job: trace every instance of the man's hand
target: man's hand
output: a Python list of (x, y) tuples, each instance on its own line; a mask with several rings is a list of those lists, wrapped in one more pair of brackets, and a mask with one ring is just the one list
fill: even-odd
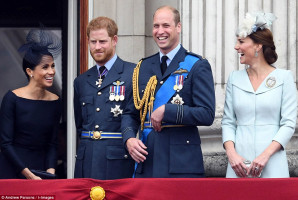
[(146, 159), (145, 155), (146, 157), (148, 154), (148, 152), (144, 149), (148, 149), (147, 148), (143, 143), (142, 141), (136, 138), (129, 138), (126, 142), (126, 144), (128, 151), (131, 156), (137, 163), (144, 162)]
[(160, 132), (162, 128), (161, 125), (162, 125), (162, 121), (164, 117), (165, 107), (165, 105), (163, 105), (159, 107), (151, 114), (151, 122), (153, 127), (155, 131)]

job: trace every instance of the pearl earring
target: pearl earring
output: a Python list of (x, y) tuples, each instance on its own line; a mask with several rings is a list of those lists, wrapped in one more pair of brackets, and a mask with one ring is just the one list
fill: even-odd
[(30, 77), (32, 78), (33, 76), (31, 73)]

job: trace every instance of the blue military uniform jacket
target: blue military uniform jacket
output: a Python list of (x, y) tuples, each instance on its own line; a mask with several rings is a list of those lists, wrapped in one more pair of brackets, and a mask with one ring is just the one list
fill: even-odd
[[(184, 101), (184, 105), (171, 104), (172, 97), (165, 106), (165, 110), (163, 122), (175, 124), (185, 125), (181, 127), (173, 127), (163, 128), (161, 132), (155, 132), (153, 129), (148, 136), (146, 144), (148, 153), (145, 161), (137, 166), (135, 177), (204, 177), (204, 170), (202, 154), (200, 145), (201, 143), (197, 126), (207, 126), (213, 123), (215, 112), (215, 101), (214, 86), (211, 68), (207, 60), (197, 56), (201, 59), (197, 61), (189, 72), (186, 79), (184, 80), (183, 89), (179, 91), (179, 95)], [(143, 60), (139, 73), (139, 91), (141, 99), (148, 80), (151, 76), (156, 75), (158, 80), (156, 91), (157, 92), (167, 77), (179, 67), (179, 63), (184, 61), (186, 55), (191, 54), (181, 47), (162, 76), (160, 68), (160, 58), (158, 53)], [(122, 130), (124, 143), (128, 139), (136, 136), (140, 123), (139, 111), (135, 109), (132, 98), (130, 103), (122, 116)]]
[[(96, 86), (96, 81), (98, 81), (98, 74), (97, 67), (95, 66), (76, 78), (74, 82), (74, 107), (75, 119), (78, 137), (80, 140), (77, 152), (75, 170), (75, 178), (92, 178), (104, 180), (109, 179), (128, 178), (132, 176), (134, 162), (124, 147), (121, 139), (112, 139), (108, 138), (102, 139), (82, 138), (81, 135), (82, 131), (121, 132), (120, 128), (121, 124), (121, 113), (115, 114), (115, 110), (118, 106), (118, 112), (125, 108), (128, 101), (128, 97), (132, 95), (132, 87), (131, 85), (132, 75), (135, 64), (124, 61), (118, 57), (102, 83), (101, 87)], [(109, 98), (112, 87), (116, 85), (117, 81), (123, 86), (125, 86), (125, 90), (121, 92), (125, 98), (117, 101), (115, 100), (111, 101)], [(113, 108), (114, 112), (111, 112)]]

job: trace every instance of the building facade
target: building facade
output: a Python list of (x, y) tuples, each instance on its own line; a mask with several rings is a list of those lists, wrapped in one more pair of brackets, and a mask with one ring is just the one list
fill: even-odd
[[(202, 140), (202, 146), (207, 177), (224, 177), (227, 163), (227, 159), (223, 148), (221, 136), (221, 126), (225, 97), (225, 88), (229, 74), (234, 70), (242, 69), (246, 66), (240, 64), (238, 55), (234, 48), (236, 40), (235, 31), (247, 12), (261, 11), (274, 13), (278, 18), (273, 24), (271, 29), (273, 33), (278, 56), (275, 66), (279, 68), (291, 70), (296, 84), (298, 79), (297, 50), (298, 33), (297, 11), (298, 5), (297, 0), (65, 0), (45, 1), (33, 0), (23, 1), (11, 0), (0, 8), (0, 57), (2, 61), (0, 65), (0, 101), (6, 91), (24, 85), (27, 81), (21, 69), (21, 57), (16, 50), (18, 46), (24, 42), (24, 37), (28, 28), (39, 26), (39, 21), (62, 36), (63, 45), (60, 72), (56, 89), (63, 99), (63, 115), (62, 122), (67, 126), (61, 130), (65, 132), (66, 148), (67, 174), (68, 179), (73, 177), (77, 142), (73, 111), (73, 80), (80, 74), (95, 64), (89, 54), (86, 35), (86, 25), (92, 19), (99, 16), (106, 16), (115, 20), (119, 29), (119, 40), (117, 46), (117, 54), (125, 60), (137, 63), (140, 59), (156, 53), (158, 49), (152, 37), (152, 26), (154, 10), (163, 5), (170, 5), (180, 10), (182, 26), (181, 44), (187, 49), (208, 59), (212, 68), (216, 94), (216, 117), (212, 127), (199, 127)], [(286, 149), (287, 151), (291, 176), (298, 176), (298, 128)], [(20, 15), (20, 12), (35, 13), (35, 15), (25, 17)], [(11, 66), (19, 66), (14, 70)], [(19, 31), (23, 26), (26, 30)]]
[[(100, 16), (106, 16), (115, 20), (118, 25), (119, 31), (119, 42), (117, 46), (117, 54), (121, 57), (129, 61), (136, 62), (140, 59), (155, 53), (158, 49), (152, 37), (152, 24), (154, 11), (159, 7), (163, 5), (170, 5), (177, 8), (180, 11), (182, 24), (182, 31), (181, 42), (184, 47), (207, 58), (211, 65), (215, 82), (216, 98), (216, 119), (211, 127), (199, 127), (202, 140), (202, 146), (207, 176), (214, 176), (221, 177), (225, 176), (227, 161), (221, 141), (221, 121), (223, 112), (225, 97), (225, 88), (229, 74), (234, 70), (242, 69), (246, 66), (240, 64), (238, 55), (234, 48), (236, 40), (235, 33), (239, 23), (245, 16), (246, 12), (262, 11), (267, 12), (272, 12), (279, 18), (273, 23), (272, 30), (279, 58), (275, 64), (276, 67), (291, 70), (297, 83), (297, 16), (297, 0), (291, 0), (207, 0), (106, 0), (90, 0), (85, 2), (88, 9), (88, 20)], [(298, 134), (295, 133), (287, 148), (291, 176), (298, 176), (298, 163), (297, 159), (298, 145)], [(75, 144), (73, 119), (68, 118), (68, 177), (72, 177), (75, 149)], [(68, 93), (72, 96), (71, 85), (71, 80), (77, 74), (68, 67), (70, 80)], [(88, 61), (89, 68), (95, 64), (89, 56)], [(76, 4), (69, 1), (69, 10), (71, 15), (72, 3), (75, 8)], [(69, 39), (77, 37), (76, 33), (70, 33)], [(70, 15), (69, 23), (70, 29), (73, 22)], [(69, 104), (68, 112), (72, 112), (72, 108)], [(70, 55), (68, 59), (74, 60)]]

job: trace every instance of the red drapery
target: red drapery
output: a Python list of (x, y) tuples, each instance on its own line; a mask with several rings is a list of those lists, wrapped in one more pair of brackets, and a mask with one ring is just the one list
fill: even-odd
[(237, 179), (215, 178), (192, 179), (188, 178), (175, 179), (155, 178), (150, 178), (146, 179), (131, 179), (109, 180), (105, 181), (90, 179), (68, 179), (46, 180), (36, 181), (38, 180), (0, 180), (0, 199), (43, 199), (82, 200), (90, 199), (90, 191), (92, 187), (101, 186), (105, 191), (105, 200), (153, 200), (189, 200), (206, 199), (211, 200), (215, 199), (218, 200), (225, 199), (232, 200), (236, 199), (245, 200), (256, 200), (260, 199), (265, 200), (287, 200), (298, 199), (298, 178), (274, 179)]

